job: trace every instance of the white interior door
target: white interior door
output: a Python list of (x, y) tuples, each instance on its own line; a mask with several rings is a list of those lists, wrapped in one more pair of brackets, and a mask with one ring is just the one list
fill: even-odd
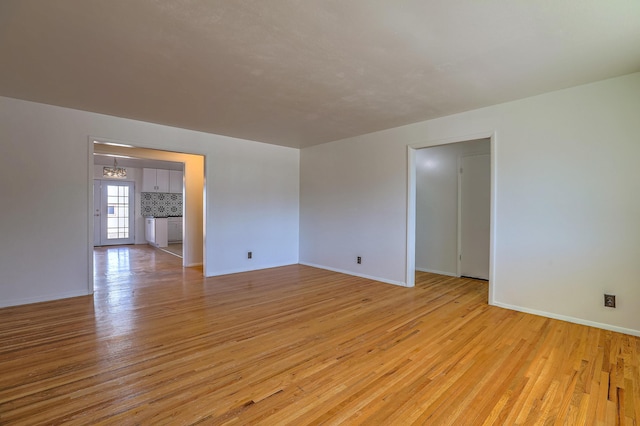
[(459, 180), (460, 184), (459, 211), (459, 271), (461, 276), (485, 279), (489, 280), (490, 245), (490, 154), (463, 156), (460, 161)]
[[(94, 216), (94, 245), (109, 245), (133, 244), (135, 235), (134, 228), (134, 187), (133, 182), (125, 182), (105, 180), (94, 181), (94, 209), (98, 211), (99, 216)], [(97, 217), (99, 218), (99, 243), (96, 244), (96, 232), (95, 225)], [(99, 182), (99, 191), (98, 192), (96, 187), (96, 182)], [(99, 192), (99, 198), (96, 193)]]

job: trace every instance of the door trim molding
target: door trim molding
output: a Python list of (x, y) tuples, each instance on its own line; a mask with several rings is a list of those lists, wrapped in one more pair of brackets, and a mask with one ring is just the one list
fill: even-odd
[[(166, 161), (165, 154), (175, 154), (179, 156), (185, 156), (191, 160), (189, 164), (183, 159), (176, 160), (185, 163), (184, 174), (183, 202), (186, 210), (183, 219), (183, 233), (185, 246), (183, 260), (183, 267), (203, 265), (203, 276), (206, 276), (207, 266), (207, 198), (208, 194), (207, 181), (207, 152), (192, 149), (185, 151), (176, 146), (158, 146), (154, 143), (142, 141), (132, 142), (88, 134), (87, 139), (87, 200), (87, 217), (88, 221), (87, 242), (87, 252), (88, 262), (87, 279), (89, 290), (89, 294), (93, 294), (94, 286), (93, 263), (93, 190), (94, 168), (94, 142), (111, 145), (108, 150), (114, 154), (130, 155), (123, 150), (132, 148), (152, 151), (155, 154), (138, 156), (135, 158)], [(197, 233), (191, 231), (192, 227), (201, 227), (196, 241), (196, 246), (201, 239), (202, 258), (198, 262), (198, 249), (194, 249), (192, 245), (187, 244), (187, 238)], [(191, 182), (192, 188), (187, 184), (187, 180)], [(198, 206), (201, 199), (202, 206)], [(175, 158), (167, 161), (176, 161)]]
[(94, 145), (92, 140), (89, 136), (88, 141), (88, 148), (87, 171), (88, 183), (87, 187), (88, 199), (88, 205), (87, 212), (88, 218), (87, 223), (88, 227), (87, 232), (87, 263), (88, 267), (86, 272), (87, 274), (87, 284), (88, 294), (93, 295), (94, 293), (94, 275), (93, 271), (94, 267), (94, 258), (93, 254), (94, 250), (94, 218), (93, 214), (94, 206)]
[(429, 140), (407, 145), (407, 198), (406, 257), (405, 286), (410, 287), (415, 286), (415, 240), (416, 218), (416, 151), (419, 149), (460, 142), (470, 141), (480, 139), (490, 139), (491, 178), (490, 223), (490, 254), (488, 304), (495, 305), (494, 293), (496, 270), (496, 249), (495, 245), (496, 223), (497, 165), (498, 160), (497, 151), (497, 143), (498, 137), (496, 129), (487, 131), (441, 139)]

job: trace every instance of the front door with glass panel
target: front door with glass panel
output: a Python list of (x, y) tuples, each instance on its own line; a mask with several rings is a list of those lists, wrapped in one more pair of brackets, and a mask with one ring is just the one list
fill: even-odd
[(134, 244), (134, 187), (133, 182), (122, 182), (106, 180), (96, 180), (94, 183), (94, 218), (99, 220), (94, 220), (94, 227), (99, 224), (99, 237), (97, 230), (94, 229), (94, 245), (109, 245), (130, 244)]

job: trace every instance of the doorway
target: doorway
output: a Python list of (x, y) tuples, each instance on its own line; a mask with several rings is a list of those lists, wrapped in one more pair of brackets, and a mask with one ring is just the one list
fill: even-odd
[[(464, 232), (461, 228), (462, 210), (459, 206), (461, 202), (459, 171), (463, 157), (486, 154), (485, 160), (489, 167), (485, 180), (487, 197), (484, 202), (488, 209), (487, 220), (483, 228), (488, 231), (488, 242), (483, 244), (488, 274), (483, 274), (489, 279), (489, 304), (493, 301), (493, 247), (495, 184), (495, 135), (493, 131), (462, 138), (454, 138), (422, 143), (407, 147), (408, 163), (407, 232), (406, 286), (415, 286), (415, 271), (423, 271), (453, 276), (470, 275), (459, 262), (462, 250), (461, 237)], [(417, 180), (425, 178), (425, 171), (432, 174), (431, 179), (439, 183), (438, 187), (431, 188), (431, 194), (418, 193)], [(419, 205), (432, 209), (428, 213), (431, 219), (439, 218), (445, 222), (421, 223), (417, 216)], [(419, 154), (427, 152), (443, 154), (448, 149), (456, 154), (426, 159)], [(424, 266), (424, 241), (431, 243), (431, 251), (427, 253), (427, 259), (438, 262)]]
[[(174, 169), (169, 163), (180, 163), (180, 179), (175, 179), (182, 188), (182, 203), (179, 199), (175, 202), (182, 205), (182, 222), (174, 225), (176, 233), (181, 235), (183, 243), (181, 252), (183, 267), (200, 267), (206, 271), (204, 236), (206, 212), (204, 197), (206, 193), (205, 184), (205, 155), (184, 153), (137, 147), (120, 142), (89, 137), (89, 166), (92, 177), (89, 187), (89, 202), (88, 207), (90, 230), (90, 236), (88, 257), (91, 266), (88, 272), (88, 280), (92, 293), (94, 280), (93, 267), (93, 240), (95, 236), (95, 212), (93, 192), (93, 179), (102, 179), (102, 166), (96, 158), (103, 157), (117, 157), (119, 166), (127, 168), (130, 172), (127, 178), (135, 183), (135, 208), (134, 218), (135, 238), (134, 243), (146, 244), (145, 235), (145, 218), (141, 198), (141, 192), (154, 192), (144, 188), (144, 168)], [(165, 192), (156, 182), (158, 196)], [(170, 203), (169, 209), (175, 207), (179, 212), (181, 208)], [(136, 164), (128, 164), (134, 160)], [(165, 216), (173, 216), (172, 213)]]
[(134, 182), (126, 181), (119, 182), (117, 181), (103, 180), (95, 179), (93, 187), (94, 191), (94, 246), (134, 244), (135, 240), (134, 211)]

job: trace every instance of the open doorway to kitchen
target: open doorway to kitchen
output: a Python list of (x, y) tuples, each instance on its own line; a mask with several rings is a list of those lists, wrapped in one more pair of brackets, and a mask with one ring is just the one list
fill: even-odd
[[(204, 267), (204, 159), (202, 155), (136, 147), (118, 142), (90, 139), (91, 151), (90, 168), (95, 179), (118, 180), (113, 177), (102, 178), (104, 168), (115, 168), (114, 159), (119, 167), (126, 170), (126, 178), (119, 178), (133, 183), (134, 202), (133, 237), (132, 248), (145, 246), (181, 257), (182, 267)], [(90, 248), (93, 259), (93, 243)]]

